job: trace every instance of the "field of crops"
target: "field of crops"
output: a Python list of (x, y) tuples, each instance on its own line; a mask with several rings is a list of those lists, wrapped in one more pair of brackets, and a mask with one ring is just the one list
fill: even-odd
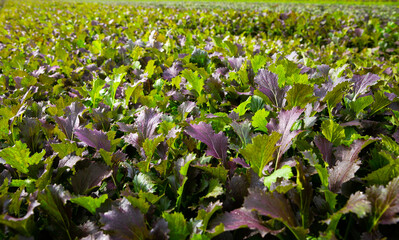
[(196, 239), (397, 239), (399, 232), (399, 11), (398, 4), (358, 5), (175, 2), (151, 3), (128, 2), (108, 3), (79, 3), (68, 1), (27, 1), (9, 0), (4, 2), (0, 14), (0, 239)]

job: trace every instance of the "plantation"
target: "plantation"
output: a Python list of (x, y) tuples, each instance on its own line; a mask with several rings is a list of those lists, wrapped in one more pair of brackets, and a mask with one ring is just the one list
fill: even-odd
[(27, 1), (9, 0), (3, 2), (0, 17), (0, 239), (254, 239), (396, 239), (399, 234), (399, 12), (397, 3), (371, 5), (281, 4), (271, 3), (113, 2)]

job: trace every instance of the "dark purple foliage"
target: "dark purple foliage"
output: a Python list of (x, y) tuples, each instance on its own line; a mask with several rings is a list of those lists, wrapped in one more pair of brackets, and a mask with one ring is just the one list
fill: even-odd
[(185, 132), (192, 137), (204, 143), (209, 147), (206, 152), (208, 156), (209, 155), (219, 159), (226, 160), (227, 154), (228, 144), (228, 140), (226, 136), (222, 133), (215, 134), (214, 130), (213, 130), (211, 125), (202, 122), (196, 125), (191, 124), (186, 128)]
[(354, 82), (354, 88), (353, 86), (354, 95), (354, 99), (358, 96), (362, 94), (366, 91), (368, 87), (373, 85), (377, 83), (377, 82), (380, 78), (378, 75), (369, 73), (365, 75), (354, 75), (352, 79), (352, 82)]
[(299, 107), (296, 107), (290, 110), (284, 110), (280, 111), (278, 115), (279, 122), (278, 125), (276, 119), (271, 119), (269, 123), (268, 122), (267, 127), (270, 132), (274, 131), (279, 133), (283, 135), (282, 136), (280, 140), (280, 149), (279, 151), (281, 155), (280, 156), (286, 152), (288, 150), (292, 143), (292, 139), (296, 137), (298, 134), (302, 132), (302, 130), (297, 130), (291, 131), (291, 129), (293, 125), (298, 119), (300, 115), (304, 112), (304, 109), (300, 109)]
[(97, 130), (93, 130), (85, 128), (83, 128), (75, 130), (75, 134), (79, 140), (85, 143), (89, 146), (94, 148), (98, 150), (103, 149), (107, 151), (111, 151), (111, 143), (108, 139), (106, 133)]
[(285, 95), (289, 87), (279, 88), (278, 83), (278, 76), (275, 74), (267, 70), (263, 69), (261, 69), (258, 73), (254, 80), (257, 84), (260, 91), (267, 96), (274, 105), (278, 107), (283, 107), (285, 104)]
[(249, 196), (245, 198), (244, 204), (244, 208), (251, 210), (256, 210), (260, 215), (267, 216), (272, 218), (277, 219), (292, 227), (298, 226), (298, 222), (288, 200), (284, 195), (277, 192), (278, 191), (270, 192), (266, 192), (259, 189), (250, 190)]
[(222, 215), (217, 217), (212, 223), (215, 227), (221, 223), (224, 225), (224, 231), (230, 231), (245, 227), (258, 231), (262, 237), (269, 233), (276, 234), (280, 231), (274, 231), (268, 228), (262, 224), (262, 222), (255, 213), (250, 210), (244, 208), (240, 208), (232, 211), (231, 212), (227, 212)]
[(134, 208), (127, 199), (123, 198), (117, 206), (112, 206), (112, 210), (108, 211), (104, 213), (100, 213), (100, 221), (104, 226), (101, 228), (104, 230), (110, 235), (112, 239), (128, 240), (133, 239), (145, 239), (149, 237), (149, 232), (145, 224), (144, 217), (138, 208)]
[(80, 194), (85, 194), (87, 190), (100, 186), (103, 180), (111, 176), (112, 172), (107, 166), (99, 163), (93, 162), (91, 162), (89, 166), (85, 168), (78, 170), (77, 171), (75, 175), (71, 178), (72, 187), (75, 193)]

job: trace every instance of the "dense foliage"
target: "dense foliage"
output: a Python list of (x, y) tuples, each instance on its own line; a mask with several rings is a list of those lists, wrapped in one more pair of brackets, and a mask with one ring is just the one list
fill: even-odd
[(377, 239), (398, 236), (399, 192), (399, 17), (397, 7), (362, 7), (352, 12), (350, 6), (324, 10), (322, 6), (282, 9), (187, 9), (183, 7), (149, 7), (76, 3), (7, 1), (0, 16), (0, 239), (27, 237), (38, 239), (292, 239)]

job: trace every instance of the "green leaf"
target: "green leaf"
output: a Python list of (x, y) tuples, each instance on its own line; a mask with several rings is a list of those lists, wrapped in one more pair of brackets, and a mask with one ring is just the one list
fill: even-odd
[(181, 77), (182, 76), (177, 76), (175, 77), (171, 80), (172, 87), (173, 86), (174, 86), (178, 89), (180, 89)]
[[(394, 155), (383, 150), (379, 153), (387, 160), (388, 160), (388, 164), (370, 173), (364, 178), (363, 179), (367, 181), (369, 185), (385, 185), (393, 179), (399, 176), (399, 160), (398, 155), (394, 152), (392, 152), (396, 155)], [(391, 138), (387, 137), (385, 137), (389, 139)], [(384, 143), (384, 138), (383, 141)]]
[(108, 199), (108, 195), (107, 194), (103, 194), (105, 195), (102, 195), (98, 198), (94, 198), (89, 196), (85, 196), (77, 197), (70, 199), (71, 202), (81, 206), (88, 210), (88, 211), (94, 215), (96, 214), (96, 209), (100, 207), (102, 203), (103, 203)]
[(248, 109), (247, 107), (251, 102), (252, 97), (250, 96), (247, 100), (243, 102), (238, 106), (234, 109), (232, 110), (235, 112), (239, 114), (239, 116), (241, 116), (245, 114)]
[(307, 74), (294, 73), (294, 74), (288, 77), (287, 77), (286, 81), (286, 85), (292, 85), (296, 83), (298, 84), (305, 85), (309, 85), (309, 79)]
[(382, 91), (378, 91), (374, 93), (374, 103), (371, 105), (370, 110), (371, 110), (370, 115), (372, 115), (376, 113), (390, 104), (391, 104), (391, 101), (385, 95)]
[(91, 45), (91, 50), (93, 54), (97, 54), (101, 55), (102, 53), (102, 45), (101, 40), (95, 40), (97, 41), (93, 41)]
[[(52, 176), (52, 167), (54, 159), (57, 156), (55, 155), (51, 155), (53, 156), (49, 156), (45, 161), (46, 165), (45, 171), (38, 179), (35, 184), (36, 188), (41, 191), (41, 190), (45, 189), (46, 186), (50, 184)], [(32, 190), (35, 191), (36, 189)]]
[(181, 72), (181, 73), (184, 78), (188, 81), (187, 89), (190, 90), (194, 90), (196, 93), (198, 97), (202, 95), (202, 92), (204, 84), (204, 79), (200, 77), (199, 76), (198, 72), (193, 72), (193, 71), (189, 69), (186, 69)]
[(250, 134), (251, 130), (251, 124), (249, 121), (245, 120), (244, 122), (238, 123), (234, 121), (231, 125), (233, 128), (233, 129), (239, 137), (242, 143), (243, 148), (244, 147), (249, 143), (251, 142), (251, 138)]
[(224, 44), (230, 52), (230, 53), (232, 56), (236, 56), (238, 51), (238, 49), (236, 45), (230, 41), (226, 40), (222, 42), (224, 43)]
[(195, 167), (200, 169), (206, 172), (212, 176), (217, 178), (223, 183), (225, 183), (226, 182), (228, 170), (227, 170), (222, 166), (218, 165), (217, 167), (205, 166), (195, 166)]
[(125, 107), (128, 107), (130, 100), (131, 100), (133, 104), (136, 104), (141, 95), (142, 97), (143, 95), (143, 88), (142, 83), (139, 83), (127, 88), (125, 92)]
[(11, 202), (8, 208), (8, 210), (12, 215), (19, 216), (20, 210), (21, 205), (23, 200), (23, 197), (21, 197), (21, 194), (24, 189), (25, 189), (25, 185), (23, 185), (19, 187), (17, 191), (12, 194)]
[(331, 114), (332, 108), (336, 107), (337, 104), (341, 102), (344, 96), (344, 94), (346, 94), (348, 87), (350, 84), (349, 80), (338, 84), (332, 89), (334, 90), (329, 91), (323, 99), (323, 102), (327, 103), (328, 109)]
[(149, 170), (150, 162), (156, 149), (159, 144), (165, 140), (165, 137), (161, 135), (154, 139), (146, 138), (143, 144), (143, 148), (145, 152), (147, 159), (146, 158), (147, 166), (146, 171), (149, 172)]
[(366, 96), (356, 99), (356, 101), (350, 103), (349, 105), (351, 109), (353, 109), (356, 114), (360, 113), (363, 110), (374, 102), (374, 100), (372, 96), (368, 95), (369, 96)]
[(222, 186), (218, 180), (216, 179), (211, 179), (209, 182), (209, 184), (208, 193), (200, 199), (211, 198), (211, 197), (215, 198), (223, 194), (224, 192), (224, 190)]
[[(72, 153), (77, 151), (78, 149), (76, 142), (64, 142), (66, 143), (62, 143), (50, 144), (51, 148), (52, 146), (53, 151), (58, 153), (59, 158), (63, 158), (68, 155)], [(80, 151), (75, 154), (79, 156), (81, 152), (83, 152), (84, 149), (79, 149), (82, 151)]]
[[(110, 85), (104, 97), (105, 101), (105, 103), (113, 109), (116, 102), (115, 98), (118, 87), (124, 80), (124, 76), (128, 73), (125, 72), (121, 73), (116, 73), (112, 79), (107, 78), (108, 82), (109, 86)], [(123, 70), (122, 68), (120, 71)], [(115, 68), (114, 71), (116, 71)]]
[(318, 98), (315, 96), (313, 96), (313, 87), (309, 85), (303, 84), (294, 84), (291, 89), (287, 92), (286, 98), (287, 102), (287, 109), (292, 109), (292, 108), (297, 106), (301, 108), (303, 108), (309, 103), (313, 103)]
[(344, 72), (345, 70), (348, 66), (348, 64), (345, 64), (340, 67), (334, 69), (330, 69), (329, 74), (331, 77), (331, 78), (333, 81), (334, 82), (340, 78)]
[(207, 236), (208, 235), (200, 234), (194, 234), (191, 238), (191, 240), (210, 240), (212, 239)]
[(151, 78), (154, 73), (154, 71), (156, 67), (154, 64), (155, 62), (154, 60), (150, 60), (147, 64), (146, 68), (145, 69), (145, 73), (149, 74), (148, 75), (148, 78)]
[(251, 100), (250, 107), (251, 111), (255, 113), (260, 110), (263, 109), (264, 109), (265, 104), (263, 99), (260, 97), (256, 95), (253, 95)]
[(179, 240), (186, 239), (190, 233), (189, 226), (186, 221), (183, 214), (179, 212), (171, 213), (173, 214), (164, 212), (161, 216), (168, 222), (168, 226), (169, 230), (170, 230), (169, 235), (170, 240)]
[(45, 149), (44, 151), (43, 149), (41, 153), (35, 153), (31, 158), (30, 155), (30, 151), (26, 144), (21, 142), (22, 141), (16, 141), (14, 146), (6, 148), (1, 151), (0, 152), (0, 157), (4, 159), (5, 160), (7, 164), (14, 168), (21, 173), (27, 174), (29, 171), (29, 166), (34, 165), (39, 163), (45, 154)]
[(196, 158), (195, 154), (190, 153), (190, 154), (187, 155), (184, 161), (185, 163), (180, 169), (180, 171), (179, 171), (181, 175), (186, 176), (187, 176), (187, 173), (191, 162), (195, 160)]
[(98, 104), (102, 99), (100, 92), (102, 90), (106, 83), (105, 80), (99, 79), (101, 78), (95, 78), (92, 84), (92, 88), (89, 92), (89, 94), (91, 101), (93, 105), (93, 108), (96, 108)]
[(202, 220), (202, 225), (201, 229), (205, 231), (207, 230), (207, 228), (209, 221), (215, 212), (216, 212), (222, 209), (222, 203), (218, 201), (217, 202), (209, 204), (206, 208), (207, 209), (200, 209), (198, 210), (198, 214), (196, 218), (196, 220)]
[(252, 118), (252, 126), (256, 129), (254, 130), (262, 131), (266, 133), (268, 132), (267, 125), (268, 122), (266, 118), (267, 118), (270, 112), (264, 109), (261, 109), (256, 112)]
[(126, 198), (132, 205), (134, 207), (138, 208), (144, 214), (146, 214), (148, 211), (150, 207), (149, 202), (148, 204), (144, 198), (138, 198), (131, 196), (126, 196)]
[(259, 54), (257, 56), (256, 54), (252, 60), (251, 58), (251, 62), (253, 69), (254, 73), (257, 74), (258, 70), (262, 68), (267, 62), (267, 58), (266, 57)]
[(105, 150), (106, 149), (101, 148), (99, 151), (101, 156), (106, 164), (111, 167), (113, 166), (112, 159), (112, 153)]
[(324, 120), (321, 125), (322, 134), (323, 134), (325, 138), (335, 145), (339, 145), (341, 142), (345, 137), (345, 131), (343, 127), (342, 127), (337, 123), (330, 119), (326, 119), (328, 120)]
[(381, 134), (378, 136), (381, 138), (381, 142), (386, 149), (391, 152), (395, 154), (395, 155), (399, 155), (399, 145), (391, 138), (385, 135)]
[(7, 194), (8, 194), (9, 184), (9, 179), (7, 178), (5, 178), (1, 186), (0, 187), (0, 198), (1, 198)]
[(285, 165), (281, 168), (276, 170), (270, 175), (265, 177), (264, 180), (264, 185), (270, 189), (271, 184), (275, 182), (276, 182), (277, 178), (281, 178), (288, 179), (292, 177), (293, 175), (291, 167), (287, 165)]
[(154, 193), (155, 191), (156, 186), (152, 179), (147, 175), (141, 172), (134, 176), (133, 183), (135, 193), (136, 192), (144, 191), (147, 192)]
[(264, 135), (259, 135), (253, 138), (252, 143), (247, 145), (246, 148), (240, 150), (240, 152), (249, 163), (252, 169), (261, 177), (263, 176), (263, 170), (266, 164), (273, 160), (273, 155), (275, 151), (278, 147), (276, 145), (281, 136), (278, 132), (273, 132), (270, 136)]

